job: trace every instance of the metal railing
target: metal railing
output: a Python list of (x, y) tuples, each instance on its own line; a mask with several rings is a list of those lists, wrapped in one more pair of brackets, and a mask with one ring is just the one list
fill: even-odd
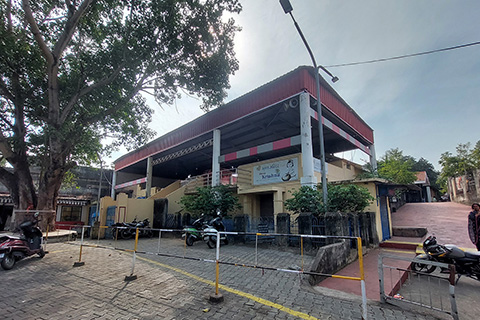
[[(380, 254), (378, 260), (378, 267), (380, 290), (380, 296), (381, 302), (392, 303), (406, 303), (420, 307), (433, 310), (451, 315), (453, 319), (458, 320), (458, 312), (455, 297), (455, 267), (452, 265), (431, 261), (414, 259), (386, 254)], [(396, 261), (400, 260), (411, 263), (420, 263), (426, 265), (434, 266), (443, 270), (448, 271), (447, 278), (439, 275), (410, 270), (412, 268), (402, 268), (385, 264), (384, 259)], [(387, 285), (387, 281), (390, 281), (390, 290), (386, 290)]]
[[(363, 262), (362, 241), (360, 237), (329, 236), (317, 235), (295, 235), (299, 238), (300, 246), (301, 267), (297, 269), (293, 269), (287, 266), (273, 266), (265, 263), (266, 260), (260, 261), (259, 256), (259, 248), (258, 244), (262, 237), (292, 237), (292, 234), (263, 233), (241, 232), (216, 232), (216, 245), (215, 258), (211, 257), (207, 258), (203, 255), (195, 256), (196, 249), (189, 251), (187, 246), (186, 237), (183, 243), (183, 254), (169, 251), (161, 250), (162, 235), (166, 233), (177, 233), (183, 231), (178, 229), (147, 229), (158, 233), (158, 246), (156, 250), (150, 245), (145, 247), (139, 246), (139, 236), (141, 229), (136, 227), (135, 234), (135, 240), (133, 248), (123, 248), (119, 247), (119, 242), (115, 236), (113, 246), (101, 245), (99, 231), (95, 244), (95, 240), (89, 242), (85, 241), (85, 230), (91, 226), (82, 226), (82, 231), (80, 241), (80, 251), (78, 261), (74, 263), (74, 266), (80, 266), (84, 265), (82, 258), (82, 248), (87, 247), (102, 248), (118, 250), (132, 253), (132, 266), (130, 274), (124, 278), (127, 281), (135, 279), (135, 262), (138, 254), (152, 255), (170, 258), (176, 258), (193, 260), (208, 263), (216, 263), (215, 276), (215, 295), (218, 295), (219, 291), (220, 272), (219, 267), (220, 264), (237, 267), (251, 268), (264, 271), (268, 270), (291, 274), (329, 277), (347, 280), (359, 281), (361, 286), (362, 300), (362, 319), (367, 319), (367, 304), (364, 267)], [(315, 239), (331, 239), (348, 241), (352, 240), (356, 241), (359, 264), (359, 276), (350, 276), (329, 274), (311, 271), (305, 267), (304, 242), (310, 242)], [(231, 252), (226, 253), (224, 257), (221, 254), (221, 239), (226, 237), (237, 237), (255, 236), (255, 242), (254, 259), (245, 259), (243, 254), (239, 255), (235, 260), (232, 261)], [(122, 242), (131, 246), (131, 241)], [(175, 240), (171, 238), (165, 241), (170, 241)], [(100, 226), (103, 229), (109, 226)], [(117, 227), (121, 229), (125, 227)]]

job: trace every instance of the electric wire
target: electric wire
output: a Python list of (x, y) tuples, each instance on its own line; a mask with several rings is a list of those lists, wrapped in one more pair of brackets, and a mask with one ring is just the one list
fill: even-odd
[(408, 54), (397, 56), (386, 58), (377, 59), (364, 61), (360, 62), (345, 63), (341, 64), (327, 65), (323, 67), (329, 68), (349, 66), (368, 64), (379, 62), (383, 62), (388, 61), (395, 60), (412, 57), (430, 54), (441, 52), (458, 49), (472, 46), (479, 45), (480, 41), (476, 41), (478, 42), (474, 42), (455, 46), (439, 49), (421, 52), (419, 53)]

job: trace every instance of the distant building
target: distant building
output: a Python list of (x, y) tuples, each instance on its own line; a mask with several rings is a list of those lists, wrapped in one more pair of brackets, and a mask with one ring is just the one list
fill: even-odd
[[(59, 192), (59, 197), (57, 198), (56, 219), (56, 224), (61, 228), (69, 224), (74, 224), (87, 221), (92, 204), (97, 202), (100, 180), (100, 175), (102, 171), (102, 186), (100, 196), (103, 197), (111, 193), (111, 188), (112, 170), (104, 170), (88, 167), (77, 167), (71, 170), (74, 177), (71, 185), (67, 185), (63, 184)], [(9, 221), (13, 212), (13, 202), (7, 188), (2, 184), (0, 184), (0, 232), (9, 226)], [(40, 170), (34, 167), (31, 170), (34, 183), (38, 185)]]
[(417, 179), (414, 183), (416, 185), (420, 187), (421, 189), (420, 194), (418, 194), (416, 201), (408, 201), (411, 202), (432, 202), (432, 192), (430, 183), (429, 178), (426, 171), (415, 172)]

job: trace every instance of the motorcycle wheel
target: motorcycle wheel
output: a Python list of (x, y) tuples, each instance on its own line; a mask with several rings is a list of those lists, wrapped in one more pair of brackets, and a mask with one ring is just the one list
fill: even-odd
[(191, 246), (193, 245), (194, 241), (194, 239), (192, 235), (190, 233), (186, 238), (186, 245)]
[(6, 254), (4, 258), (1, 263), (1, 267), (5, 270), (9, 270), (13, 268), (15, 264), (16, 261), (13, 255), (11, 254)]
[(39, 253), (38, 254), (38, 255), (40, 259), (44, 257), (45, 256), (45, 252), (42, 248)]
[(411, 268), (413, 271), (427, 273), (429, 274), (433, 272), (436, 268), (436, 266), (419, 263), (412, 263)]
[(147, 236), (148, 238), (152, 238), (154, 235), (153, 231), (151, 230), (147, 230)]
[(209, 238), (207, 242), (208, 247), (211, 249), (212, 249), (216, 248), (216, 241), (215, 241), (210, 238)]
[(120, 236), (121, 238), (126, 240), (131, 238), (131, 233), (126, 229), (122, 229), (120, 232)]

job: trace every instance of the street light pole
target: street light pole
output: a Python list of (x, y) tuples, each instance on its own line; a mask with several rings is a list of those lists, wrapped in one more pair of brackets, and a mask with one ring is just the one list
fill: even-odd
[(333, 76), (325, 67), (321, 66), (317, 66), (315, 58), (301, 30), (292, 13), (293, 9), (291, 5), (289, 0), (280, 0), (280, 3), (285, 13), (290, 15), (299, 34), (311, 58), (314, 67), (316, 88), (317, 100), (317, 108), (318, 120), (319, 124), (318, 126), (319, 136), (320, 152), (322, 189), (323, 195), (323, 202), (326, 208), (327, 206), (328, 196), (326, 174), (325, 159), (324, 136), (322, 118), (322, 111), (320, 93), (320, 88), (319, 69), (321, 69), (329, 75), (334, 83), (339, 80), (338, 77)]

